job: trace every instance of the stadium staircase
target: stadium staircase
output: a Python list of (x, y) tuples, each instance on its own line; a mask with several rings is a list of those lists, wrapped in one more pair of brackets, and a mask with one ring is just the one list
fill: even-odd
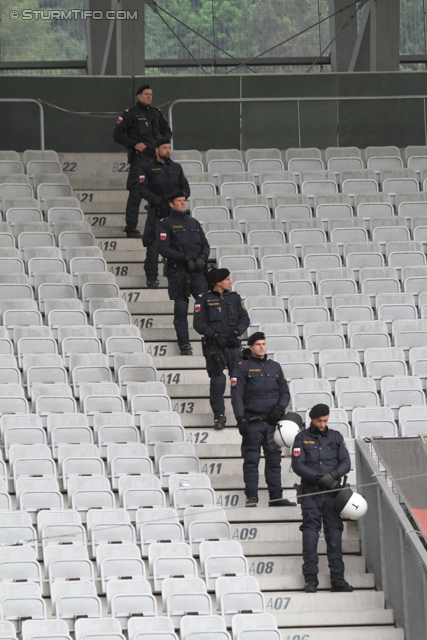
[[(188, 443), (192, 442), (201, 461), (201, 468), (209, 477), (216, 496), (217, 504), (223, 507), (231, 524), (232, 539), (240, 542), (249, 563), (249, 575), (257, 578), (265, 597), (266, 610), (275, 617), (284, 640), (404, 640), (403, 630), (394, 627), (393, 611), (387, 607), (382, 592), (376, 591), (374, 575), (367, 572), (361, 551), (358, 530), (354, 522), (345, 522), (343, 544), (347, 580), (355, 587), (354, 593), (330, 593), (324, 538), (320, 542), (320, 585), (318, 594), (304, 594), (303, 589), (300, 522), (301, 516), (300, 508), (267, 508), (268, 494), (262, 477), (259, 506), (255, 509), (245, 509), (240, 451), (240, 439), (231, 410), (229, 388), (226, 393), (227, 429), (215, 432), (209, 402), (209, 386), (199, 338), (191, 327), (190, 335), (194, 351), (193, 357), (179, 357), (173, 326), (173, 304), (168, 298), (165, 278), (160, 276), (160, 289), (146, 290), (143, 268), (145, 251), (140, 240), (126, 238), (123, 232), (127, 192), (123, 190), (126, 177), (123, 154), (63, 154), (60, 159), (82, 208), (111, 271), (131, 312), (134, 324), (140, 328), (146, 351), (152, 355), (154, 364), (158, 371), (158, 380), (165, 383), (174, 409), (180, 415)], [(290, 459), (287, 451), (282, 461), (282, 474), (285, 498), (296, 499), (293, 485), (297, 478), (290, 470)], [(139, 228), (143, 229), (145, 217), (141, 212)], [(260, 633), (252, 638), (265, 637)], [(111, 174), (112, 161), (115, 168)]]

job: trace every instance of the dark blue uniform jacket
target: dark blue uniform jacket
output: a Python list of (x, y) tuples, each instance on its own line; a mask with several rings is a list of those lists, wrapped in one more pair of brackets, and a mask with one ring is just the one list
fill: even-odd
[(231, 399), (235, 418), (243, 416), (245, 411), (252, 413), (266, 416), (275, 405), (280, 405), (284, 410), (289, 403), (290, 397), (289, 389), (280, 364), (266, 357), (260, 358), (251, 355), (248, 359), (239, 363), (233, 373), (231, 380)]
[(134, 107), (127, 108), (117, 119), (113, 135), (114, 140), (128, 149), (132, 149), (137, 143), (142, 142), (147, 146), (149, 151), (154, 151), (154, 145), (157, 139), (164, 137), (172, 139), (172, 132), (166, 119), (159, 108), (144, 105), (138, 101)]
[(193, 323), (194, 329), (208, 340), (217, 333), (225, 337), (229, 336), (235, 329), (240, 336), (246, 330), (250, 322), (247, 311), (239, 294), (232, 291), (221, 294), (216, 291), (209, 291), (198, 296), (195, 303), (194, 310)]
[(295, 438), (292, 450), (292, 468), (295, 473), (303, 479), (302, 484), (316, 484), (320, 476), (328, 473), (334, 470), (337, 470), (341, 478), (350, 471), (351, 465), (349, 453), (343, 437), (341, 433), (327, 427), (322, 433), (311, 424), (309, 428), (299, 432)]
[(162, 256), (168, 260), (168, 264), (174, 268), (173, 263), (183, 263), (185, 256), (189, 256), (193, 260), (202, 255), (207, 259), (209, 256), (210, 248), (200, 223), (196, 219), (189, 217), (187, 213), (182, 213), (172, 210), (171, 214), (167, 217), (160, 221), (157, 228), (159, 251)]
[(156, 158), (149, 162), (141, 165), (139, 173), (139, 193), (148, 203), (154, 207), (158, 206), (163, 202), (167, 202), (167, 197), (173, 192), (177, 190), (182, 190), (187, 200), (190, 195), (190, 189), (188, 181), (185, 176), (181, 165), (169, 159), (165, 163), (159, 162)]

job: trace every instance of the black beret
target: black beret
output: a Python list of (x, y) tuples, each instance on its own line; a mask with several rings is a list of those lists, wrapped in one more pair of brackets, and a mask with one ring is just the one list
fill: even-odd
[(137, 89), (136, 94), (137, 95), (141, 93), (145, 90), (147, 89), (151, 89), (152, 88), (150, 84), (143, 84)]
[(256, 332), (249, 337), (247, 343), (250, 347), (251, 346), (256, 342), (260, 340), (265, 340), (265, 334), (262, 332), (258, 332), (260, 331)]
[(228, 269), (224, 268), (219, 268), (221, 269), (215, 269), (211, 270), (208, 274), (208, 279), (211, 286), (213, 286), (218, 283), (223, 281), (224, 280), (230, 275), (230, 271)]
[(170, 144), (172, 144), (171, 143), (170, 139), (164, 137), (156, 140), (154, 147), (155, 148), (157, 148), (161, 146), (161, 145)]
[(328, 406), (324, 404), (318, 404), (314, 406), (313, 406), (309, 413), (309, 418), (314, 419), (322, 417), (327, 416), (330, 414), (330, 410)]
[(185, 199), (185, 195), (184, 191), (180, 190), (176, 190), (169, 194), (167, 198), (169, 202), (170, 202), (177, 198), (184, 197)]

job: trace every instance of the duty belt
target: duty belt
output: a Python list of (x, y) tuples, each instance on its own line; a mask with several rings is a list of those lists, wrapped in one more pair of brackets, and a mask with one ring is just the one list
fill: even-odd
[(256, 414), (245, 412), (245, 417), (247, 421), (249, 424), (255, 422), (262, 421), (266, 421), (266, 416), (263, 414)]

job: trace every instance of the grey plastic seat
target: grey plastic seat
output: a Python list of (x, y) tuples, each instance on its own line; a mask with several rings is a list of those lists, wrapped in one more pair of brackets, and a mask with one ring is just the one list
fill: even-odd
[(420, 435), (425, 436), (427, 433), (427, 406), (403, 406), (399, 408), (398, 417), (401, 435), (406, 437), (413, 436), (418, 436)]
[(350, 320), (347, 325), (348, 341), (350, 347), (358, 350), (361, 361), (362, 361), (366, 348), (371, 347), (380, 348), (382, 347), (390, 347), (390, 339), (385, 322), (381, 320), (360, 321)]
[(376, 295), (375, 304), (378, 319), (386, 322), (388, 331), (391, 332), (391, 329), (393, 320), (400, 319), (402, 320), (407, 319), (418, 319), (418, 313), (415, 304), (415, 300), (413, 295), (409, 293), (381, 294), (382, 293)]
[(274, 360), (280, 363), (285, 377), (288, 380), (299, 378), (314, 378), (318, 377), (314, 356), (312, 352), (308, 350), (290, 350), (286, 351), (278, 350), (274, 352)]
[(372, 378), (376, 381), (378, 391), (380, 388), (380, 382), (383, 377), (388, 375), (399, 376), (407, 376), (407, 368), (403, 350), (397, 347), (379, 348), (370, 347), (365, 350), (364, 359), (366, 375)]
[(319, 351), (319, 365), (321, 377), (329, 380), (332, 389), (334, 392), (334, 384), (338, 378), (362, 377), (363, 374), (357, 350), (353, 349), (330, 349), (326, 348)]
[(303, 417), (306, 410), (319, 403), (324, 404), (333, 408), (335, 405), (331, 391), (331, 387), (329, 381), (324, 379), (306, 378), (301, 380), (297, 379), (290, 381), (290, 389), (292, 401), (292, 410), (298, 412)]
[(377, 436), (390, 437), (396, 437), (398, 433), (397, 427), (394, 418), (393, 411), (388, 407), (370, 407), (368, 408), (354, 408), (352, 414), (352, 421), (354, 433), (356, 438), (373, 437)]
[(376, 389), (375, 381), (370, 378), (345, 378), (336, 380), (335, 385), (335, 393), (338, 407), (345, 409), (350, 420), (352, 410), (357, 407), (363, 407), (367, 406), (372, 407), (380, 406), (379, 398)]
[(317, 363), (319, 352), (323, 349), (345, 349), (345, 341), (342, 328), (339, 322), (333, 321), (313, 322), (309, 321), (304, 323), (302, 328), (302, 332), (305, 348), (309, 350), (314, 354), (315, 360)]
[(427, 331), (427, 321), (423, 319), (416, 320), (394, 320), (392, 323), (392, 337), (394, 346), (401, 347), (405, 354), (405, 358), (409, 354), (409, 350), (413, 347), (422, 347), (426, 345)]
[(400, 293), (400, 283), (398, 277), (397, 270), (393, 267), (374, 268), (370, 267), (362, 267), (359, 271), (360, 292), (370, 295), (371, 301), (375, 302), (375, 295), (379, 293)]
[(328, 322), (330, 319), (330, 315), (325, 297), (321, 295), (291, 295), (288, 299), (288, 312), (290, 321), (294, 323), (298, 326), (301, 335), (302, 335), (304, 323), (313, 321), (318, 322)]
[(421, 405), (425, 405), (425, 395), (422, 389), (422, 383), (420, 379), (415, 376), (392, 376), (388, 377), (383, 377), (381, 381), (381, 393), (384, 405), (390, 407), (393, 411), (395, 418), (398, 418), (398, 411), (401, 406)]

